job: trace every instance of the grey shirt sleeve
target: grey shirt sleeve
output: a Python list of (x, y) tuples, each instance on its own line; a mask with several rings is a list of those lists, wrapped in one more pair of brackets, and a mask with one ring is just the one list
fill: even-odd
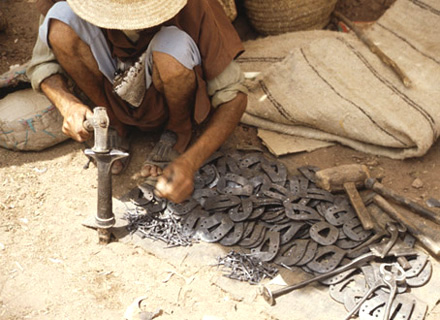
[(248, 93), (247, 89), (244, 84), (244, 75), (238, 63), (233, 60), (224, 71), (219, 75), (215, 78), (207, 82), (207, 86), (208, 94), (211, 98), (211, 105), (215, 108), (224, 103), (228, 102), (232, 100), (236, 97), (238, 92), (241, 92), (246, 94)]
[[(33, 50), (32, 57), (26, 72), (27, 77), (31, 80), (31, 84), (34, 90), (40, 91), (40, 86), (42, 81), (54, 74), (65, 73), (61, 67), (58, 63), (51, 49), (37, 36), (37, 40)], [(44, 16), (40, 16), (40, 26), (44, 19)]]

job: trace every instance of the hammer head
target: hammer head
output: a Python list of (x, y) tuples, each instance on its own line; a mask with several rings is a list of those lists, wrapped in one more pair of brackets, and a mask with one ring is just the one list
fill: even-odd
[(364, 165), (356, 164), (348, 164), (320, 170), (316, 172), (316, 185), (321, 188), (331, 192), (344, 190), (344, 184), (349, 183), (354, 183), (357, 188), (362, 188), (366, 179), (370, 177), (369, 169)]

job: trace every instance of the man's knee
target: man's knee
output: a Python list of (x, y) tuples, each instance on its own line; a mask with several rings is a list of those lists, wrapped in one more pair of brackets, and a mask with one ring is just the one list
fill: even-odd
[(78, 41), (80, 40), (79, 38), (71, 27), (63, 22), (55, 19), (51, 19), (50, 23), (48, 35), (48, 42), (51, 48), (57, 50), (61, 50), (67, 52), (71, 52), (77, 48)]
[(156, 88), (160, 89), (165, 85), (182, 84), (185, 86), (191, 85), (192, 86), (195, 82), (195, 74), (194, 70), (187, 68), (171, 55), (164, 53), (155, 51), (153, 54), (153, 82)]

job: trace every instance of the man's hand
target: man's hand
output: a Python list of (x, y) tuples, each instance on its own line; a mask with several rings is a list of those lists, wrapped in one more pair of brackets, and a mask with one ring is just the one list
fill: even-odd
[(77, 102), (71, 102), (68, 107), (65, 108), (63, 125), (62, 128), (62, 132), (75, 140), (79, 142), (83, 142), (89, 139), (92, 134), (84, 128), (83, 123), (87, 118), (93, 116), (92, 112), (87, 106)]
[(192, 193), (194, 189), (194, 176), (195, 172), (194, 165), (185, 157), (181, 156), (176, 159), (168, 166), (164, 170), (162, 175), (158, 179), (156, 186), (155, 193), (159, 196), (167, 199), (176, 203), (184, 202)]
[(156, 194), (177, 203), (181, 202), (188, 198), (192, 193), (194, 188), (194, 177), (195, 173), (203, 164), (226, 140), (236, 127), (247, 105), (247, 96), (242, 93), (238, 93), (236, 98), (220, 106), (216, 109), (205, 130), (193, 145), (164, 170), (162, 176), (160, 176), (156, 185)]

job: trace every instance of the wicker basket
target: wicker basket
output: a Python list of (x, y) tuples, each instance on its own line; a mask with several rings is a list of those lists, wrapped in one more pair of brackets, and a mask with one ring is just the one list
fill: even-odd
[[(233, 21), (236, 19), (237, 15), (237, 10), (235, 0), (218, 0), (221, 5), (223, 8), (226, 14), (231, 21)], [(209, 0), (211, 1), (213, 0)]]
[(253, 27), (259, 32), (266, 35), (274, 35), (288, 32), (304, 30), (321, 29), (329, 23), (331, 14), (338, 0), (249, 0), (244, 0), (244, 4), (248, 18)]

